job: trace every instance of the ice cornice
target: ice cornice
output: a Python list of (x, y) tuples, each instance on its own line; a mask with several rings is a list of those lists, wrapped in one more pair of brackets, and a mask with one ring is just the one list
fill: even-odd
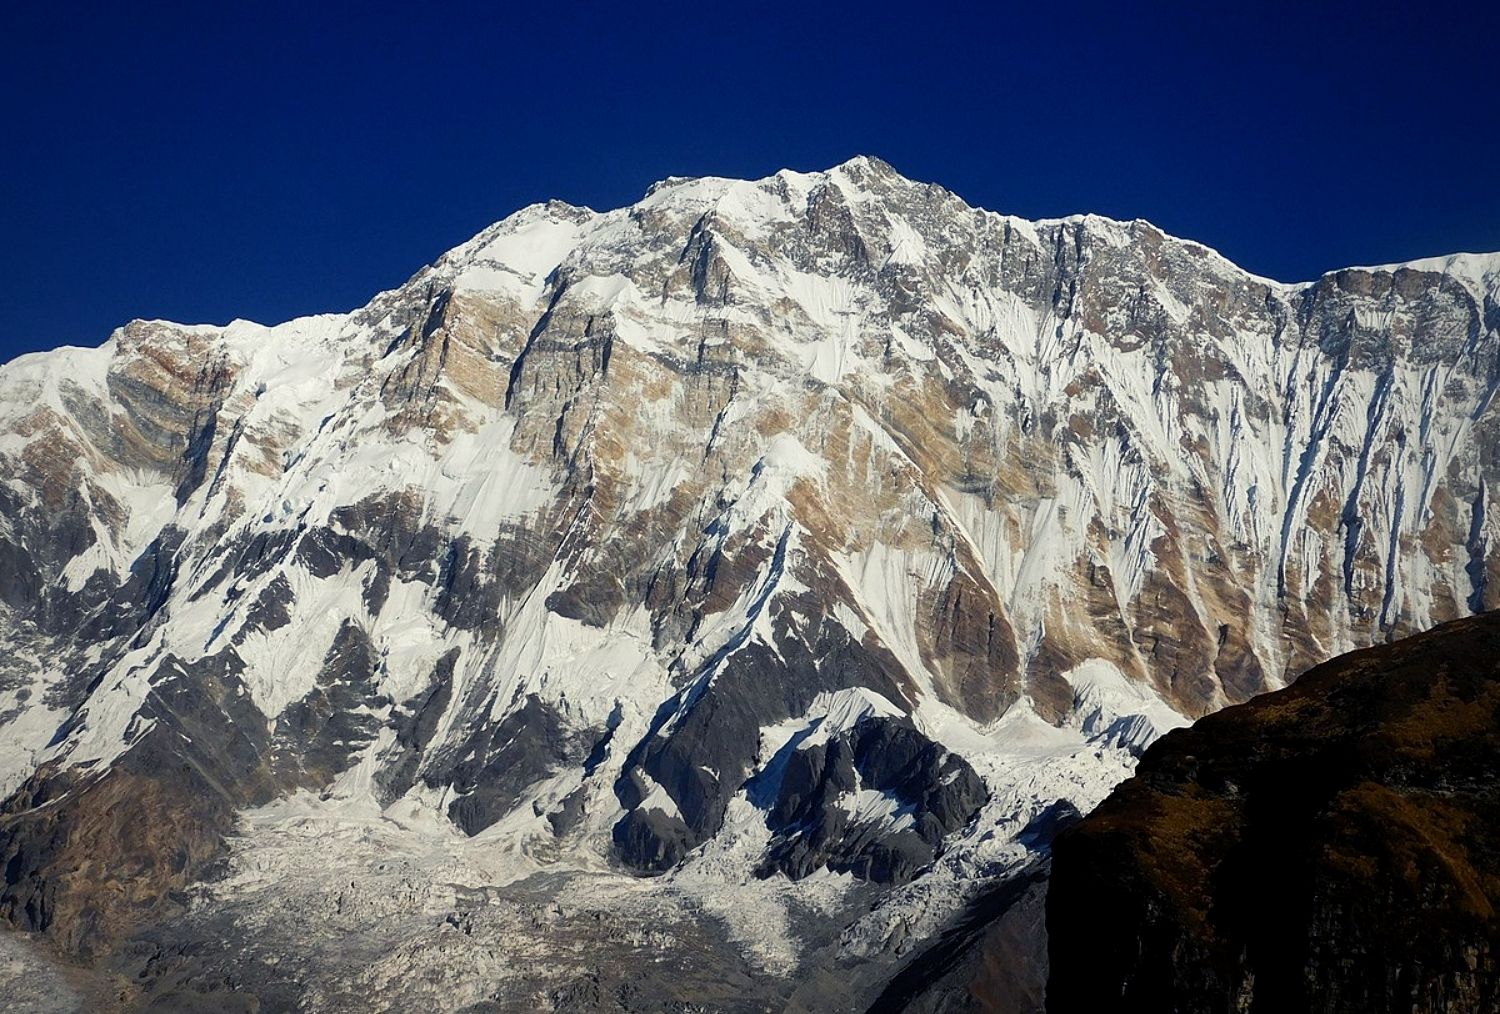
[(1327, 273), (1324, 278), (1346, 272), (1389, 273), (1408, 271), (1437, 274), (1457, 280), (1481, 296), (1500, 291), (1500, 252), (1480, 253), (1461, 252), (1373, 266), (1352, 266)]

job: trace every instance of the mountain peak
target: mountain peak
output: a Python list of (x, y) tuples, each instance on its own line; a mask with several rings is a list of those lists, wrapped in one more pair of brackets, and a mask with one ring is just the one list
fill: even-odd
[[(908, 213), (933, 214), (935, 196), (947, 216), (994, 215), (1025, 234), (1061, 226), (1084, 233), (1094, 240), (1122, 249), (1142, 241), (1149, 247), (1165, 242), (1203, 253), (1218, 267), (1246, 281), (1289, 293), (1317, 286), (1319, 279), (1288, 283), (1250, 273), (1205, 243), (1171, 235), (1145, 219), (1123, 220), (1093, 213), (1078, 213), (1062, 217), (1028, 220), (974, 206), (942, 187), (914, 182), (878, 156), (859, 154), (821, 171), (808, 172), (786, 169), (756, 180), (719, 176), (668, 176), (651, 184), (638, 202), (603, 213), (552, 198), (520, 209), (445, 255), (438, 263), (461, 264), (481, 252), (493, 254), (489, 244), (497, 237), (528, 230), (541, 221), (581, 227), (590, 222), (640, 211), (674, 209), (677, 213), (697, 216), (710, 212), (755, 227), (805, 216), (805, 202), (821, 184), (831, 184), (860, 203), (873, 202), (885, 215), (884, 221), (875, 216), (866, 223), (878, 233), (902, 230)], [(1377, 272), (1422, 271), (1454, 277), (1479, 297), (1500, 288), (1500, 253), (1462, 253), (1380, 265), (1332, 269), (1321, 279), (1349, 271)]]
[(888, 162), (877, 156), (858, 154), (827, 170), (827, 175), (840, 172), (853, 178), (898, 178), (910, 182)]
[[(240, 873), (204, 886), (191, 915), (249, 975), (305, 984), (315, 1007), (370, 970), (321, 964), (281, 913), (331, 904), (355, 925), (428, 932), (448, 913), (466, 928), (430, 952), (363, 937), (350, 953), (389, 954), (380, 1006), (415, 1009), (448, 971), (511, 958), (521, 937), (575, 983), (571, 954), (655, 968), (664, 944), (596, 957), (646, 910), (713, 914), (665, 935), (712, 951), (769, 932), (773, 968), (890, 954), (894, 933), (938, 931), (963, 903), (974, 870), (1009, 876), (1039, 858), (1060, 802), (1084, 812), (1125, 775), (1156, 732), (1275, 687), (1332, 653), (1500, 603), (1500, 466), (1492, 452), (1500, 336), (1476, 297), (1435, 274), (1273, 288), (1154, 228), (1093, 218), (1028, 222), (982, 211), (865, 156), (818, 173), (666, 180), (633, 206), (600, 213), (555, 202), (522, 209), (358, 311), (264, 327), (133, 324), (93, 353), (52, 353), (0, 368), (0, 857), (0, 915), (82, 947), (109, 947), (221, 861)], [(504, 922), (543, 893), (602, 920)], [(742, 976), (766, 1001), (786, 977)], [(120, 813), (139, 814), (152, 832), (117, 828)], [(642, 883), (619, 871), (680, 874)], [(924, 888), (871, 898), (916, 877)]]

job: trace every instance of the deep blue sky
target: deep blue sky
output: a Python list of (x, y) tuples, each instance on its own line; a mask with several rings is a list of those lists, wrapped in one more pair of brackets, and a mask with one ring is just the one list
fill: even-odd
[(911, 177), (940, 182), (977, 205), (1034, 218), (1085, 211), (1145, 219), (1213, 246), (1252, 271), (1294, 281), (1340, 266), (1500, 246), (1500, 4), (1426, 1), (1383, 10), (1381, 4), (989, 4), (935, 13), (916, 3), (811, 11), (812, 4), (468, 4), (27, 4), (0, 0), (0, 359), (61, 343), (96, 344), (133, 316), (195, 321), (266, 320), (356, 306), (513, 209), (551, 196), (602, 209), (628, 203), (664, 175), (764, 175), (782, 167), (821, 169), (859, 152), (880, 155)]

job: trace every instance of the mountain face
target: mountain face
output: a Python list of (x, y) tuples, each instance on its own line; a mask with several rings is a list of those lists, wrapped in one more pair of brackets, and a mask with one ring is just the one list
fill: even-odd
[(1146, 755), (1137, 774), (1055, 843), (1046, 915), (1052, 963), (1047, 1005), (1054, 1010), (1119, 1009), (1195, 1011), (1494, 1011), (1500, 1003), (1500, 809), (1500, 612), (1449, 623), (1425, 634), (1340, 657), (1307, 673), (1292, 687), (1215, 715), (1164, 740)]
[[(519, 211), (357, 311), (262, 327), (131, 322), (98, 349), (62, 349), (0, 366), (0, 914), (81, 956), (123, 955), (138, 990), (208, 991), (336, 1010), (380, 997), (583, 1007), (607, 994), (635, 1008), (694, 999), (694, 988), (819, 1007), (860, 989), (853, 967), (895, 967), (990, 884), (1031, 868), (1060, 802), (1087, 812), (1161, 732), (1285, 683), (1324, 658), (1500, 604), (1500, 522), (1488, 503), (1500, 475), (1500, 256), (1473, 256), (1336, 272), (1304, 286), (1265, 281), (1145, 223), (1082, 217), (1032, 223), (987, 212), (863, 157), (824, 173), (663, 181), (634, 206), (602, 214), (553, 202)], [(676, 975), (640, 973), (640, 964), (670, 948)]]

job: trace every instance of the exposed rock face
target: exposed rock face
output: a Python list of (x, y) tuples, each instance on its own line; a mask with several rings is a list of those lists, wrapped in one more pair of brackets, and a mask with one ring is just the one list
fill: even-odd
[(215, 860), (239, 807), (267, 802), (281, 789), (269, 768), (270, 744), (263, 718), (254, 712), (232, 665), (222, 656), (210, 656), (188, 666), (169, 654), (142, 705), (132, 748), (102, 772), (50, 764), (42, 765), (0, 806), (0, 860), (6, 873), (0, 913), (19, 928), (47, 932), (68, 951), (89, 958), (123, 933), (181, 906), (183, 890)]
[(1204, 719), (1191, 729), (1174, 733), (1149, 750), (1136, 774), (1090, 816), (1055, 842), (1047, 912), (1051, 967), (1047, 1006), (1052, 1010), (1117, 1009), (1196, 1011), (1493, 1011), (1500, 1005), (1500, 708), (1500, 612), (1448, 623), (1426, 634), (1340, 657), (1307, 673), (1292, 687)]
[(980, 896), (963, 916), (895, 975), (868, 1009), (868, 1014), (955, 1014), (969, 1011), (990, 1014), (1033, 1014), (1044, 1009), (1047, 940), (1044, 916), (1047, 871), (1043, 863), (995, 886)]
[[(843, 869), (856, 892), (887, 881), (928, 920), (944, 893), (923, 880), (997, 875), (1022, 860), (1019, 830), (1061, 796), (1089, 805), (1161, 728), (1275, 687), (1327, 655), (1500, 603), (1500, 518), (1487, 502), (1500, 479), (1500, 317), (1495, 256), (1341, 271), (1304, 286), (1268, 282), (1148, 225), (1085, 217), (1033, 223), (989, 213), (866, 158), (823, 173), (663, 182), (633, 206), (604, 214), (554, 203), (518, 211), (358, 311), (264, 327), (130, 323), (99, 349), (62, 349), (0, 367), (0, 799), (0, 854), (8, 856), (0, 910), (83, 951), (176, 904), (172, 890), (200, 877), (234, 819), (288, 796), (338, 814), (358, 805), (555, 870), (693, 873), (740, 890), (752, 880)], [(184, 839), (102, 834), (123, 817), (112, 784), (127, 773), (151, 780)], [(882, 956), (908, 924), (883, 908), (849, 945)], [(124, 870), (151, 905), (83, 911)], [(1132, 687), (1143, 703), (1101, 713), (1091, 687)], [(816, 724), (817, 751), (771, 771)], [(868, 821), (863, 792), (901, 817)]]
[(973, 818), (986, 798), (985, 786), (967, 762), (926, 739), (904, 719), (865, 717), (851, 728), (819, 743), (806, 745), (794, 737), (768, 767), (766, 792), (775, 796), (767, 820), (775, 835), (761, 871), (764, 876), (779, 871), (796, 880), (824, 867), (879, 882), (905, 881), (930, 861), (943, 839)]

